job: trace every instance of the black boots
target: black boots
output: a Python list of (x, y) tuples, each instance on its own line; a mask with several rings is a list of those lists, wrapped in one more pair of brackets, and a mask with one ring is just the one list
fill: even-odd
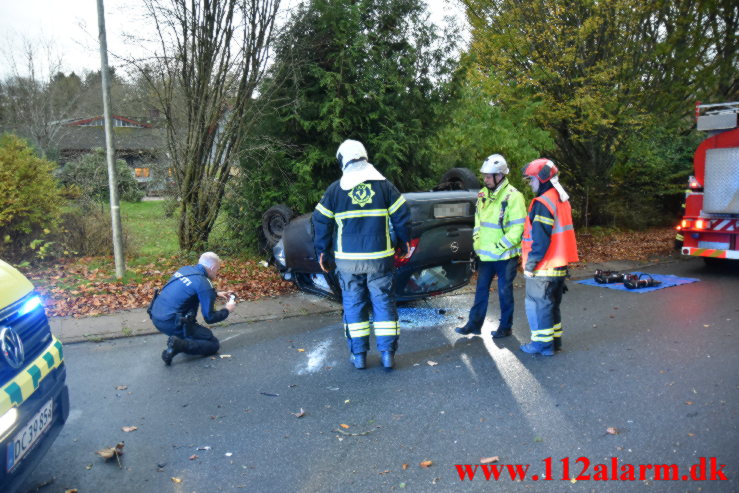
[(163, 351), (161, 356), (163, 361), (164, 361), (165, 365), (170, 366), (174, 356), (184, 351), (186, 342), (180, 338), (175, 336), (169, 336), (167, 344), (167, 348)]
[(381, 361), (384, 368), (387, 371), (391, 370), (394, 366), (394, 351), (381, 351)]
[(481, 329), (479, 328), (475, 329), (466, 325), (464, 326), (455, 328), (455, 332), (462, 335), (470, 335), (468, 334), (480, 335), (481, 333)]
[(495, 338), (502, 338), (507, 337), (512, 335), (512, 329), (508, 328), (510, 329), (499, 329), (495, 331), (491, 332), (492, 337)]
[(353, 354), (350, 355), (350, 362), (354, 365), (356, 369), (365, 369), (366, 365), (366, 351), (361, 353)]

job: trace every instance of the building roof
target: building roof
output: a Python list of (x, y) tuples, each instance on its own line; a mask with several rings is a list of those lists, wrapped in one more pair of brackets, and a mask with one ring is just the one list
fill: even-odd
[[(114, 149), (122, 151), (144, 151), (155, 152), (164, 150), (166, 145), (164, 129), (149, 127), (113, 127)], [(60, 137), (58, 147), (61, 151), (70, 150), (80, 151), (96, 148), (105, 148), (105, 132), (103, 126), (68, 126)]]

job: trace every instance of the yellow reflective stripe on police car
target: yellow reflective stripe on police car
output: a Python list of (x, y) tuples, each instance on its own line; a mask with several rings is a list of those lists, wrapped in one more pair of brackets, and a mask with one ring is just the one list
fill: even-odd
[(39, 386), (40, 382), (53, 370), (57, 368), (63, 361), (62, 343), (53, 336), (52, 341), (45, 351), (8, 383), (1, 388), (0, 395), (0, 416), (13, 407), (19, 406), (32, 395)]

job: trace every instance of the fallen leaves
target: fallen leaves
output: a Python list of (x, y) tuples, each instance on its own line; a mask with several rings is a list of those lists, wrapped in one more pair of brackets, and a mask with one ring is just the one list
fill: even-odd
[(189, 460), (194, 461), (192, 460), (196, 460), (200, 457), (198, 455), (194, 454), (189, 457)]
[(137, 430), (139, 428), (135, 426), (124, 426), (120, 429), (124, 432), (129, 433)]
[(434, 463), (430, 460), (423, 460), (419, 465), (420, 467), (425, 468), (429, 468)]
[(402, 465), (402, 470), (404, 470), (404, 471), (408, 469), (409, 465), (410, 464), (405, 463), (403, 464)]
[(111, 460), (114, 458), (117, 460), (119, 467), (123, 468), (120, 461), (120, 456), (123, 455), (124, 441), (119, 442), (113, 447), (106, 448), (96, 451), (96, 454), (102, 457), (106, 462)]
[(345, 424), (340, 424), (340, 427), (344, 429), (349, 429), (350, 427), (349, 425)]
[(181, 478), (177, 477), (171, 477), (171, 480), (172, 482), (177, 484), (182, 483), (183, 480)]
[(290, 413), (293, 415), (297, 418), (301, 418), (305, 416), (305, 412), (303, 408), (300, 408), (300, 411), (296, 413)]
[(613, 427), (609, 427), (606, 429), (606, 433), (611, 435), (615, 435), (619, 434), (619, 430), (617, 428)]
[(480, 461), (481, 464), (487, 464), (492, 463), (499, 462), (499, 457), (497, 456), (491, 456), (493, 457), (489, 457), (481, 458)]
[(119, 385), (115, 387), (116, 389), (117, 390), (122, 391), (128, 389), (128, 386), (126, 385)]

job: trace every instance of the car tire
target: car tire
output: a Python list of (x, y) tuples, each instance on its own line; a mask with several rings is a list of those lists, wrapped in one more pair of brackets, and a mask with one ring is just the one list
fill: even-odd
[(478, 190), (481, 188), (481, 184), (475, 173), (467, 168), (452, 168), (443, 175), (440, 182), (434, 190)]
[(268, 209), (262, 216), (262, 230), (268, 248), (273, 248), (282, 237), (284, 230), (291, 219), (295, 218), (295, 213), (287, 206), (283, 204), (279, 204)]

